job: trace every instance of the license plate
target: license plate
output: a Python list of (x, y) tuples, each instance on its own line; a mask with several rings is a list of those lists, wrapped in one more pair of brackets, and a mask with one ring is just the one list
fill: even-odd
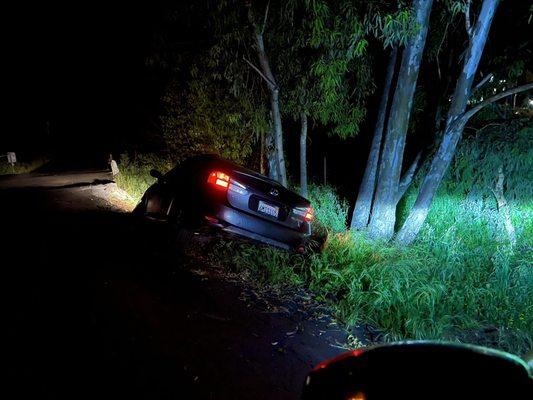
[(259, 201), (258, 206), (258, 211), (273, 217), (278, 217), (279, 211), (279, 207), (272, 205), (266, 203), (262, 201)]

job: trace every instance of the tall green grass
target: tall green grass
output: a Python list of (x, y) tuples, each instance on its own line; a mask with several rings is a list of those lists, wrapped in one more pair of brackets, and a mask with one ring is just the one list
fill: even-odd
[(459, 207), (455, 199), (439, 197), (431, 218), (436, 219), (437, 214), (445, 210), (449, 223), (446, 228), (428, 224), (418, 242), (409, 248), (368, 241), (362, 233), (331, 233), (323, 251), (302, 256), (275, 249), (226, 243), (217, 249), (217, 254), (226, 254), (227, 266), (238, 271), (251, 271), (259, 283), (304, 286), (329, 303), (339, 319), (349, 325), (368, 323), (382, 331), (382, 340), (417, 339), (437, 339), (456, 340), (486, 345), (521, 354), (531, 349), (533, 344), (533, 260), (530, 248), (520, 247), (513, 251), (495, 237), (486, 238), (483, 222), (471, 224), (472, 214)]
[[(247, 245), (225, 244), (220, 246), (226, 256), (228, 268), (252, 272), (260, 283), (304, 286), (329, 303), (339, 319), (350, 325), (369, 323), (381, 331), (383, 340), (414, 339), (438, 339), (455, 340), (485, 345), (524, 355), (533, 348), (533, 185), (531, 178), (533, 169), (533, 128), (527, 126), (511, 135), (507, 132), (487, 132), (466, 139), (461, 145), (448, 174), (433, 203), (426, 222), (415, 243), (407, 248), (368, 240), (363, 233), (346, 232), (347, 204), (338, 198), (331, 188), (311, 188), (310, 198), (316, 211), (317, 229), (329, 231), (329, 238), (321, 252), (302, 255)], [(512, 248), (491, 190), (500, 165), (506, 173), (506, 194), (517, 237), (517, 245)], [(404, 219), (416, 196), (416, 184), (400, 205), (398, 212), (399, 225)]]
[(172, 162), (168, 159), (162, 158), (152, 154), (146, 154), (138, 155), (132, 158), (128, 154), (124, 153), (119, 157), (118, 164), (120, 172), (115, 178), (117, 185), (128, 193), (136, 202), (140, 201), (143, 194), (149, 186), (155, 183), (156, 179), (150, 176), (150, 170), (155, 169), (162, 173), (168, 172), (173, 166)]

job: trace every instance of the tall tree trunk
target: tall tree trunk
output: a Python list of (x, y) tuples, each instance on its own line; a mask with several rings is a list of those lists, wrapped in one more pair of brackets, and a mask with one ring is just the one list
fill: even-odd
[(283, 144), (283, 136), (281, 115), (279, 103), (279, 87), (273, 74), (270, 65), (265, 49), (263, 34), (268, 14), (268, 5), (266, 10), (263, 25), (260, 29), (256, 22), (251, 7), (251, 3), (247, 3), (249, 20), (253, 28), (255, 46), (260, 66), (260, 70), (250, 62), (246, 60), (256, 71), (263, 78), (266, 83), (270, 93), (270, 102), (274, 135), (274, 141), (276, 152), (278, 179), (283, 186), (287, 186), (287, 179), (285, 162)]
[(422, 154), (420, 151), (416, 156), (412, 163), (403, 175), (399, 183), (396, 201), (399, 202), (405, 194), (412, 182), (417, 171)]
[(376, 185), (376, 178), (383, 133), (389, 102), (389, 95), (395, 68), (397, 57), (397, 47), (392, 49), (389, 57), (389, 61), (386, 73), (382, 95), (378, 111), (377, 119), (369, 155), (353, 212), (350, 229), (361, 230), (367, 226), (369, 218)]
[(283, 143), (283, 136), (281, 115), (279, 105), (279, 91), (276, 87), (275, 89), (271, 91), (271, 106), (273, 117), (274, 139), (275, 147), (276, 151), (277, 165), (278, 177), (280, 182), (283, 186), (287, 187), (288, 183), (287, 179)]
[(433, 159), (429, 170), (424, 179), (415, 203), (397, 236), (397, 243), (408, 244), (414, 240), (426, 218), (432, 201), (450, 163), (462, 134), (467, 121), (464, 117), (467, 104), (471, 94), (473, 82), (488, 35), (489, 31), (499, 0), (484, 0), (478, 17), (470, 37), (469, 44), (464, 60), (463, 67), (455, 88), (447, 118), (442, 141)]
[(401, 244), (409, 244), (414, 240), (427, 216), (432, 200), (445, 173), (450, 163), (465, 126), (469, 119), (487, 105), (508, 96), (533, 89), (533, 82), (513, 88), (497, 94), (477, 104), (473, 107), (460, 115), (452, 122), (446, 128), (443, 140), (433, 160), (429, 171), (424, 180), (416, 201), (409, 215), (397, 236), (397, 242)]
[(301, 121), (300, 144), (300, 182), (301, 194), (304, 198), (308, 196), (307, 179), (307, 140), (308, 122), (306, 113), (302, 111), (301, 116)]
[(371, 237), (390, 240), (393, 236), (396, 216), (397, 195), (401, 172), (407, 131), (411, 112), (413, 99), (429, 24), (429, 18), (433, 0), (413, 0), (413, 8), (417, 24), (419, 28), (417, 33), (409, 40), (403, 52), (402, 60), (387, 126), (387, 131), (380, 160), (379, 174), (376, 189), (375, 198), (369, 225), (369, 233)]
[(277, 181), (279, 180), (278, 167), (277, 168), (278, 163), (275, 145), (274, 136), (274, 132), (271, 124), (267, 133), (265, 142), (266, 146), (266, 153), (268, 172), (268, 176), (272, 179)]

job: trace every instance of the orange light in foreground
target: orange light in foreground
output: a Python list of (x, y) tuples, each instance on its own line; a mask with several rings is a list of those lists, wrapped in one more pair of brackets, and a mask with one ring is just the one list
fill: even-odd
[(366, 398), (365, 394), (361, 392), (358, 392), (352, 395), (349, 395), (346, 400), (366, 400)]

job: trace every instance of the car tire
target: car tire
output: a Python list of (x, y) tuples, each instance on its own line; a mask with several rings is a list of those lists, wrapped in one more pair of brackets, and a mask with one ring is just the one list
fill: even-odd
[(170, 228), (170, 239), (173, 244), (177, 246), (180, 250), (185, 251), (189, 250), (193, 246), (194, 236), (194, 232), (192, 228), (187, 225), (183, 217), (183, 210), (176, 210), (175, 214), (169, 222)]
[(141, 200), (135, 207), (131, 213), (136, 217), (144, 217), (146, 214), (146, 203), (144, 200), (144, 196)]

